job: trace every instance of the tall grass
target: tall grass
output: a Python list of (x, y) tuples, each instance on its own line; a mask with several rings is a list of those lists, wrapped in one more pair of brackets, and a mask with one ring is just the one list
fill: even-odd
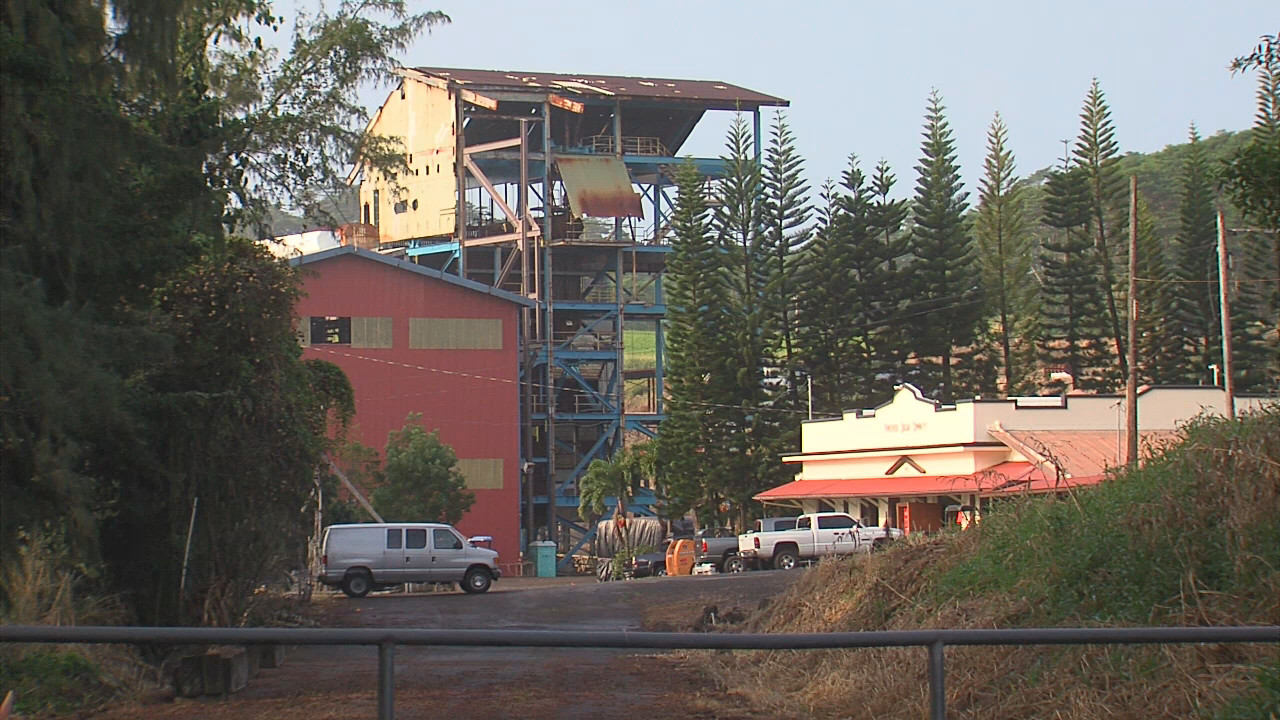
[[(771, 632), (1149, 624), (1164, 625), (1280, 624), (1280, 410), (1274, 407), (1236, 422), (1201, 418), (1187, 426), (1183, 442), (1096, 487), (1054, 500), (1030, 498), (1003, 506), (971, 531), (913, 537), (891, 552), (820, 563), (772, 606), (748, 619), (745, 630)], [(1269, 717), (1248, 713), (1280, 704), (1276, 645), (953, 648), (947, 650), (948, 718), (1120, 718)], [(706, 656), (708, 665), (734, 699), (779, 717), (844, 717), (915, 718), (927, 715), (926, 664), (919, 650), (866, 649), (841, 652), (757, 653)]]
[(1035, 623), (1059, 624), (1065, 621), (1114, 624), (1150, 623), (1177, 624), (1280, 623), (1280, 414), (1274, 408), (1238, 423), (1201, 418), (1188, 425), (1185, 441), (1098, 488), (1058, 500), (1028, 500), (1010, 512), (994, 515), (968, 538), (959, 560), (937, 573), (926, 597), (932, 605), (995, 594), (1013, 594), (1036, 598)]
[[(0, 646), (0, 692), (13, 690), (16, 698), (16, 709), (22, 713), (66, 712), (94, 707), (123, 690), (135, 689), (149, 672), (130, 647), (103, 646), (4, 644)], [(94, 595), (88, 589), (95, 573), (91, 567), (72, 563), (61, 533), (55, 528), (49, 527), (20, 533), (18, 548), (6, 553), (0, 569), (0, 623), (22, 625), (121, 625), (125, 618), (117, 600)]]

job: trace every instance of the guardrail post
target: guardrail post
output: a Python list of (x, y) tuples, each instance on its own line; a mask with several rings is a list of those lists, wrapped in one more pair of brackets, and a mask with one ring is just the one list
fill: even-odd
[(930, 696), (930, 720), (945, 720), (946, 711), (944, 643), (938, 639), (929, 645), (929, 674)]
[(378, 687), (377, 692), (378, 720), (394, 720), (394, 699), (395, 643), (390, 641), (383, 641), (378, 646)]

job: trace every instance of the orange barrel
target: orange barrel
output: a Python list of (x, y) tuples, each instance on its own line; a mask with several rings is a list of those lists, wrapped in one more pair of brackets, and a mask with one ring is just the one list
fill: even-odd
[(693, 539), (685, 538), (673, 542), (668, 548), (666, 556), (666, 567), (668, 575), (691, 575), (695, 557), (694, 543)]

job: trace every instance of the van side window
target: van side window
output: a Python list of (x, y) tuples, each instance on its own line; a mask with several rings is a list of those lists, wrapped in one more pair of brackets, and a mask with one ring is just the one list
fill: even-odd
[(406, 549), (422, 549), (426, 547), (426, 533), (425, 529), (405, 529), (405, 545)]
[(445, 529), (435, 529), (433, 532), (433, 541), (435, 549), (439, 550), (448, 549), (463, 549), (463, 542), (453, 533)]
[(401, 529), (396, 529), (388, 529), (386, 547), (388, 549), (401, 549)]

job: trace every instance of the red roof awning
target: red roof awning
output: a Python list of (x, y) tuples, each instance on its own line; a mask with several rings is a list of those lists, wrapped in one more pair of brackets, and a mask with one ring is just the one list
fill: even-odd
[(1072, 487), (1095, 484), (1102, 479), (1102, 475), (1064, 480), (1048, 477), (1035, 465), (1025, 462), (1006, 462), (969, 475), (929, 476), (912, 476), (823, 480), (798, 480), (771, 489), (754, 496), (758, 501), (772, 501), (813, 498), (857, 498), (976, 494), (982, 496), (1000, 495), (1019, 492), (1041, 493), (1059, 491)]

